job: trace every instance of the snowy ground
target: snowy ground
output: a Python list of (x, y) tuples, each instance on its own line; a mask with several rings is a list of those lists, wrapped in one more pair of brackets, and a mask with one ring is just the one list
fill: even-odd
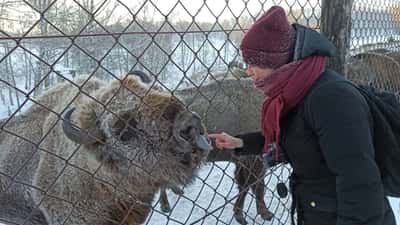
[[(201, 224), (211, 224), (220, 225), (225, 224), (240, 225), (233, 219), (233, 208), (232, 204), (236, 200), (237, 190), (231, 179), (235, 166), (230, 163), (221, 163), (211, 164), (202, 169), (200, 173), (200, 178), (192, 185), (185, 189), (184, 197), (179, 198), (174, 193), (168, 193), (173, 211), (169, 214), (165, 214), (160, 211), (158, 201), (155, 200), (154, 204), (156, 209), (145, 224), (155, 225)], [(277, 198), (277, 193), (272, 193), (278, 180), (275, 176), (266, 176), (265, 181), (268, 184), (266, 190), (265, 201), (270, 210), (275, 213), (275, 218), (269, 222), (264, 220), (256, 214), (255, 202), (253, 198), (247, 197), (245, 207), (246, 215), (246, 219), (249, 224), (282, 225), (290, 225), (288, 208), (291, 201), (287, 198), (281, 199)], [(396, 215), (396, 222), (400, 225), (400, 199), (390, 198), (391, 205)]]
[[(194, 184), (185, 189), (184, 197), (179, 197), (172, 193), (169, 193), (170, 202), (173, 209), (172, 213), (166, 214), (160, 212), (158, 201), (155, 201), (154, 204), (156, 209), (149, 218), (146, 224), (154, 225), (169, 224), (167, 225), (190, 224), (238, 224), (233, 217), (233, 204), (236, 200), (237, 190), (236, 185), (232, 182), (232, 177), (235, 166), (233, 164), (220, 162), (215, 164), (210, 164), (200, 171), (199, 177)], [(254, 198), (248, 196), (244, 209), (246, 216), (246, 220), (251, 224), (269, 224), (273, 225), (284, 224), (289, 224), (289, 213), (286, 207), (290, 206), (289, 198), (279, 199), (276, 193), (271, 192), (274, 188), (278, 180), (275, 176), (267, 176), (265, 181), (268, 182), (265, 197), (266, 203), (271, 212), (275, 212), (276, 218), (269, 222), (264, 221), (261, 217), (257, 215)]]
[[(240, 225), (233, 219), (233, 204), (236, 200), (237, 190), (236, 186), (232, 180), (233, 173), (235, 166), (231, 163), (219, 162), (214, 164), (210, 163), (201, 170), (195, 183), (184, 189), (184, 195), (180, 197), (171, 192), (168, 192), (172, 212), (168, 214), (161, 212), (157, 195), (154, 201), (154, 209), (145, 224), (148, 225), (185, 225), (189, 224), (224, 225), (228, 224), (235, 225)], [(265, 198), (264, 198), (268, 208), (275, 213), (275, 218), (271, 221), (265, 221), (257, 214), (254, 199), (249, 196), (246, 199), (244, 210), (248, 224), (265, 225), (290, 225), (289, 213), (290, 199), (288, 198), (279, 199), (276, 192), (273, 191), (278, 180), (278, 177), (274, 175), (267, 175), (265, 181), (267, 185), (266, 189)], [(400, 224), (400, 199), (390, 199), (397, 218), (397, 224)], [(287, 175), (287, 170), (281, 171), (282, 167), (278, 167), (275, 171), (275, 174), (285, 174), (280, 179)]]

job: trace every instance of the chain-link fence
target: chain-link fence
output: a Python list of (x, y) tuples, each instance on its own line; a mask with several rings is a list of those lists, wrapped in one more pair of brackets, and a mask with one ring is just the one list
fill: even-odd
[[(320, 30), (321, 2), (312, 0), (274, 1), (267, 0), (231, 1), (194, 1), (190, 0), (170, 1), (153, 0), (131, 1), (108, 0), (0, 0), (0, 145), (0, 222), (11, 224), (47, 224), (72, 224), (246, 224), (290, 224), (290, 196), (279, 197), (276, 191), (277, 183), (286, 183), (290, 168), (286, 165), (278, 165), (270, 168), (258, 157), (237, 158), (228, 152), (212, 151), (205, 159), (204, 146), (187, 140), (202, 134), (193, 133), (193, 126), (201, 130), (197, 115), (185, 113), (184, 108), (197, 112), (209, 132), (225, 131), (234, 134), (259, 130), (259, 112), (263, 97), (256, 91), (240, 66), (239, 45), (241, 37), (251, 23), (272, 5), (279, 4), (286, 9), (290, 20)], [(353, 3), (351, 39), (347, 63), (348, 77), (359, 82), (373, 84), (391, 91), (398, 91), (399, 58), (396, 52), (398, 40), (399, 2), (394, 0), (360, 1)], [(131, 77), (139, 77), (145, 82), (139, 84)]]
[(347, 67), (348, 71), (347, 75), (352, 79), (360, 83), (373, 85), (381, 89), (396, 93), (400, 91), (399, 68), (399, 31), (400, 1), (374, 1), (360, 0), (353, 3), (352, 11), (350, 48), (348, 52)]
[(399, 24), (398, 22), (400, 14), (400, 5), (398, 1), (378, 1), (358, 0), (360, 1), (355, 1), (352, 8), (351, 39), (350, 49), (352, 54), (358, 53), (381, 48), (394, 51), (398, 51), (399, 34)]

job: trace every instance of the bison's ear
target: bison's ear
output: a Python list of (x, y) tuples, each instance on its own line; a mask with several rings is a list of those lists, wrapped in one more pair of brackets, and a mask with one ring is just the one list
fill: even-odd
[(71, 116), (75, 109), (76, 108), (72, 108), (65, 113), (64, 118), (62, 125), (62, 128), (65, 135), (71, 140), (79, 144), (89, 145), (91, 144), (100, 143), (104, 140), (104, 136), (103, 134), (97, 125), (97, 124), (93, 125), (93, 127), (89, 127), (88, 129), (80, 129), (71, 122)]

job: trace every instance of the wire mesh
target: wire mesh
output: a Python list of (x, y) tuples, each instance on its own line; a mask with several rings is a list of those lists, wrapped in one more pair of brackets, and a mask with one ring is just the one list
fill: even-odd
[[(0, 222), (11, 224), (241, 224), (289, 224), (291, 197), (279, 198), (274, 187), (279, 182), (288, 183), (289, 166), (281, 165), (268, 168), (264, 161), (256, 157), (238, 158), (226, 153), (212, 152), (207, 159), (202, 159), (196, 151), (185, 154), (168, 155), (172, 150), (162, 142), (173, 125), (167, 115), (160, 116), (163, 107), (181, 105), (199, 114), (210, 133), (224, 131), (234, 134), (258, 130), (260, 107), (263, 97), (256, 92), (240, 67), (239, 43), (242, 36), (250, 24), (272, 5), (279, 4), (286, 9), (290, 21), (300, 23), (319, 30), (321, 1), (291, 0), (277, 1), (263, 0), (235, 1), (163, 1), (149, 0), (133, 1), (111, 0), (0, 0), (0, 101), (3, 106), (0, 110), (0, 201), (5, 208), (0, 209)], [(358, 1), (353, 7), (353, 26), (351, 47), (349, 57), (349, 78), (362, 82), (364, 73), (352, 72), (360, 57), (355, 54), (376, 49), (385, 49), (385, 53), (366, 53), (390, 58), (394, 68), (398, 66), (395, 50), (397, 37), (397, 1), (386, 0), (381, 10), (382, 4)], [(66, 112), (71, 108), (88, 104), (90, 108), (83, 116), (89, 116), (89, 122), (102, 127), (111, 127), (104, 139), (97, 137), (96, 145), (78, 145), (59, 136)], [(397, 90), (397, 74), (380, 62), (368, 64), (381, 76), (375, 83), (392, 91)], [(149, 83), (135, 88), (130, 86), (126, 74), (136, 74), (141, 70), (151, 78)], [(139, 129), (131, 113), (137, 117), (141, 111), (150, 112), (140, 117), (149, 122)], [(130, 144), (120, 141), (134, 139), (135, 134), (142, 147), (130, 146), (132, 151), (122, 151)], [(91, 137), (92, 133), (78, 122), (75, 127), (85, 131), (80, 135)], [(111, 139), (114, 147), (100, 150)], [(105, 118), (112, 118), (118, 122), (106, 124)], [(240, 181), (239, 175), (249, 178)], [(122, 95), (127, 101), (120, 101)]]
[(350, 50), (351, 54), (355, 54), (376, 49), (383, 49), (397, 51), (399, 38), (398, 34), (399, 26), (398, 22), (399, 18), (399, 2), (395, 0), (384, 0), (380, 1), (362, 0), (357, 0), (353, 2), (352, 15), (352, 22)]
[(359, 83), (371, 85), (383, 90), (395, 93), (399, 92), (399, 59), (398, 55), (399, 39), (399, 26), (398, 22), (399, 16), (399, 1), (385, 0), (381, 1), (357, 0), (353, 2), (352, 13), (352, 23), (350, 48), (348, 52), (347, 67), (348, 72), (347, 76), (351, 79)]

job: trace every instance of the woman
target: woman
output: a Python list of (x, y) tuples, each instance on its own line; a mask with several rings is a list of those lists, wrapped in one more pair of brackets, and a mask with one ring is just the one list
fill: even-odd
[(220, 149), (234, 149), (235, 153), (240, 155), (253, 154), (270, 154), (274, 151), (274, 157), (284, 154), (294, 171), (290, 177), (293, 206), (297, 212), (297, 224), (312, 225), (394, 225), (395, 221), (392, 210), (384, 193), (379, 170), (374, 160), (374, 150), (372, 138), (372, 119), (367, 102), (354, 86), (341, 75), (326, 68), (327, 59), (334, 54), (335, 48), (326, 38), (313, 30), (296, 24), (290, 25), (282, 8), (274, 6), (253, 24), (242, 40), (240, 47), (244, 60), (248, 65), (247, 73), (254, 81), (255, 86), (266, 94), (266, 99), (262, 108), (261, 132), (250, 133), (233, 137), (225, 133), (209, 135)]

